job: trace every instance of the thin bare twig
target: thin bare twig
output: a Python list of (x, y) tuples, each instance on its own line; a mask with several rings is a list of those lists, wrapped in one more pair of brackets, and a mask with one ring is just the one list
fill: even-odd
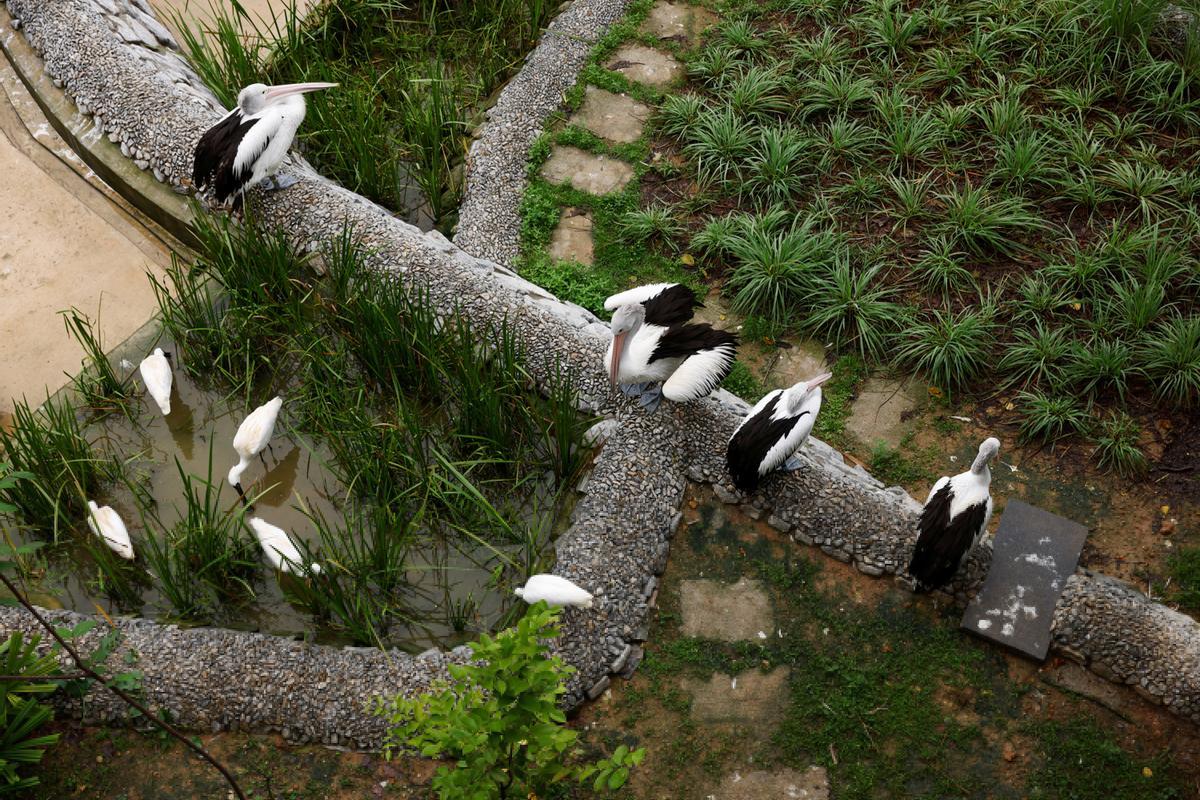
[(35, 608), (18, 588), (7, 576), (0, 572), (0, 580), (18, 601), (51, 636), (70, 657), (77, 667), (85, 676), (97, 681), (119, 697), (122, 701), (136, 709), (149, 721), (183, 743), (218, 770), (228, 783), (239, 800), (246, 800), (246, 796), (232, 774), (200, 745), (189, 738), (173, 726), (157, 716), (138, 700), (120, 688), (110, 683), (100, 674), (89, 667), (79, 654)]

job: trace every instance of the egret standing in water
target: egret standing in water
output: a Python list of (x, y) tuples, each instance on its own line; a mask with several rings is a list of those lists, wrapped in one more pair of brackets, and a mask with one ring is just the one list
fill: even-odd
[(89, 500), (87, 504), (89, 509), (87, 520), (88, 528), (96, 535), (111, 549), (123, 558), (130, 560), (134, 559), (135, 555), (127, 529), (123, 521), (117, 512), (109, 506), (99, 506), (93, 501)]
[(171, 410), (170, 400), (173, 378), (171, 367), (168, 357), (161, 348), (156, 348), (153, 353), (142, 360), (138, 369), (148, 392), (159, 407), (161, 412), (164, 416), (169, 415)]
[(736, 359), (737, 337), (726, 331), (715, 329), (707, 323), (691, 323), (694, 307), (702, 305), (691, 290), (681, 284), (661, 283), (634, 288), (610, 297), (605, 301), (605, 309), (614, 311), (611, 324), (612, 338), (606, 357), (611, 382), (629, 396), (638, 396), (641, 405), (651, 411), (656, 410), (662, 398), (681, 403), (707, 396), (728, 376)]
[(249, 505), (239, 479), (249, 465), (249, 461), (253, 456), (261, 454), (262, 450), (268, 446), (273, 434), (274, 427), (283, 402), (278, 396), (252, 411), (240, 425), (233, 439), (233, 446), (239, 457), (238, 463), (231, 468), (228, 474), (228, 481), (238, 492), (243, 504)]
[(593, 606), (593, 595), (569, 580), (553, 574), (538, 574), (529, 577), (524, 587), (519, 587), (513, 590), (515, 595), (531, 605), (544, 600), (549, 606), (573, 606), (587, 609)]
[(764, 396), (752, 409), (735, 431), (727, 445), (727, 464), (735, 485), (744, 492), (756, 489), (760, 480), (775, 469), (796, 470), (802, 465), (795, 456), (810, 434), (822, 403), (821, 385), (832, 377), (832, 373), (825, 373), (786, 389), (777, 389)]
[(987, 438), (980, 446), (970, 470), (951, 477), (943, 476), (935, 483), (925, 504), (918, 525), (920, 534), (907, 571), (915, 578), (918, 591), (930, 591), (949, 583), (965, 558), (986, 531), (993, 507), (990, 491), (991, 474), (988, 464), (998, 453), (1001, 443), (995, 438)]
[(194, 152), (193, 183), (200, 190), (211, 189), (217, 201), (222, 204), (232, 196), (234, 210), (240, 207), (246, 190), (265, 181), (266, 188), (281, 189), (294, 184), (297, 178), (283, 176), (270, 181), (283, 163), (306, 113), (305, 93), (337, 86), (337, 84), (316, 82), (279, 85), (251, 84), (240, 91), (236, 107), (201, 137)]

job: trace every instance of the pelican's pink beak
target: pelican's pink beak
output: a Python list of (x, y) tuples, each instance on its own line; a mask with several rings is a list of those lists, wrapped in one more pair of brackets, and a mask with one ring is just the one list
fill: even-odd
[(272, 102), (281, 98), (296, 94), (301, 94), (323, 89), (332, 88), (340, 85), (336, 83), (318, 82), (312, 82), (310, 83), (299, 83), (274, 86), (269, 87), (266, 93), (265, 98), (267, 102)]
[(817, 376), (806, 382), (806, 387), (808, 391), (812, 391), (813, 389), (817, 388), (834, 376), (830, 371)]
[(612, 386), (616, 386), (620, 362), (626, 342), (627, 332), (613, 335), (612, 355), (609, 372), (610, 382)]

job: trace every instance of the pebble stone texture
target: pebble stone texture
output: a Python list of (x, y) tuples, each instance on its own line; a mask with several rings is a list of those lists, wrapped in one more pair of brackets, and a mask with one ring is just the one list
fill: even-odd
[[(557, 540), (557, 572), (592, 590), (598, 601), (590, 612), (568, 611), (555, 649), (576, 669), (563, 702), (570, 708), (605, 691), (613, 674), (629, 675), (641, 659), (648, 617), (666, 561), (687, 479), (710, 483), (725, 502), (749, 502), (749, 513), (871, 576), (902, 572), (914, 545), (917, 504), (899, 488), (886, 488), (825, 444), (811, 439), (802, 454), (803, 469), (770, 478), (751, 499), (728, 487), (723, 462), (724, 444), (748, 406), (725, 392), (686, 406), (667, 404), (652, 418), (609, 390), (602, 366), (608, 327), (582, 308), (561, 302), (491, 259), (513, 258), (526, 149), (584, 62), (592, 42), (623, 12), (623, 0), (578, 0), (557, 18), (521, 72), (503, 93), (473, 153), (469, 180), (488, 189), (468, 189), (458, 237), (460, 249), (437, 233), (424, 233), (318, 175), (299, 159), (289, 167), (301, 180), (289, 190), (251, 197), (265, 223), (281, 226), (310, 249), (350, 224), (372, 253), (368, 265), (425, 287), (443, 312), (467, 314), (479, 322), (507, 321), (523, 336), (535, 378), (561, 367), (576, 372), (582, 409), (608, 416), (591, 434), (604, 448), (583, 484), (572, 527)], [(444, 672), (445, 661), (466, 653), (410, 655), (308, 645), (276, 637), (121, 620), (126, 636), (115, 658), (135, 650), (147, 700), (192, 728), (279, 731), (289, 738), (368, 749), (378, 747), (383, 726), (362, 711), (372, 695), (419, 692)], [(103, 129), (159, 178), (178, 188), (186, 184), (194, 143), (223, 111), (149, 19), (146, 0), (4, 0), (14, 23), (45, 59), (45, 69)], [(1120, 583), (1081, 571), (1072, 577), (1055, 610), (1055, 649), (1200, 723), (1200, 625)], [(991, 555), (990, 542), (976, 549), (950, 592), (961, 605), (977, 590)], [(120, 711), (102, 692), (93, 692), (74, 711), (111, 719)], [(21, 609), (0, 608), (0, 631), (33, 628)]]

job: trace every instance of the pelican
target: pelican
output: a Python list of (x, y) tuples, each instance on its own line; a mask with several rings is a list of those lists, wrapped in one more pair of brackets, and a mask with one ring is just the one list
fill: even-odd
[(161, 348), (156, 348), (153, 353), (142, 360), (139, 366), (140, 373), (147, 390), (158, 406), (164, 416), (169, 415), (171, 410), (170, 398), (173, 379), (171, 367), (168, 357)]
[(605, 358), (609, 368), (610, 381), (629, 396), (640, 396), (641, 405), (653, 412), (664, 397), (674, 402), (685, 402), (703, 397), (712, 392), (730, 372), (736, 357), (737, 338), (733, 333), (715, 329), (707, 323), (690, 323), (695, 306), (701, 305), (691, 290), (680, 284), (660, 283), (635, 288), (609, 297), (604, 308), (614, 312), (611, 325), (612, 339)]
[(727, 445), (727, 464), (736, 486), (744, 492), (756, 489), (760, 479), (775, 469), (795, 470), (801, 466), (795, 456), (810, 434), (822, 402), (821, 385), (832, 377), (832, 373), (825, 373), (786, 389), (777, 389), (769, 393), (758, 402), (734, 432)]
[(265, 521), (258, 517), (253, 517), (248, 522), (266, 555), (275, 569), (291, 574), (320, 574), (320, 565), (314, 562), (305, 568), (302, 556), (295, 544), (284, 530)]
[(233, 439), (233, 446), (239, 458), (238, 463), (231, 468), (228, 474), (228, 481), (237, 491), (244, 504), (249, 505), (239, 479), (249, 464), (250, 459), (269, 445), (283, 400), (278, 396), (252, 411), (240, 425)]
[(89, 510), (87, 521), (88, 526), (95, 535), (99, 536), (107, 546), (123, 558), (130, 560), (134, 559), (135, 555), (127, 529), (123, 521), (116, 511), (109, 506), (100, 507), (92, 500), (87, 503)]
[(266, 188), (281, 189), (294, 184), (297, 178), (281, 176), (277, 181), (270, 180), (283, 163), (307, 111), (303, 93), (335, 87), (335, 83), (314, 82), (269, 86), (259, 83), (249, 85), (239, 92), (237, 106), (201, 137), (194, 152), (193, 183), (200, 190), (211, 188), (218, 202), (223, 203), (232, 196), (235, 211), (240, 206), (246, 190), (264, 181)]
[(993, 505), (989, 490), (991, 475), (988, 464), (998, 453), (1001, 443), (995, 438), (987, 438), (980, 446), (970, 470), (951, 477), (943, 476), (935, 483), (925, 504), (918, 525), (920, 534), (907, 571), (916, 579), (917, 590), (923, 592), (938, 588), (950, 582), (968, 553), (979, 541), (987, 528)]
[(568, 580), (554, 574), (538, 574), (529, 577), (524, 587), (514, 588), (514, 594), (530, 605), (543, 601), (552, 606), (573, 606), (587, 609), (593, 606), (593, 595)]

